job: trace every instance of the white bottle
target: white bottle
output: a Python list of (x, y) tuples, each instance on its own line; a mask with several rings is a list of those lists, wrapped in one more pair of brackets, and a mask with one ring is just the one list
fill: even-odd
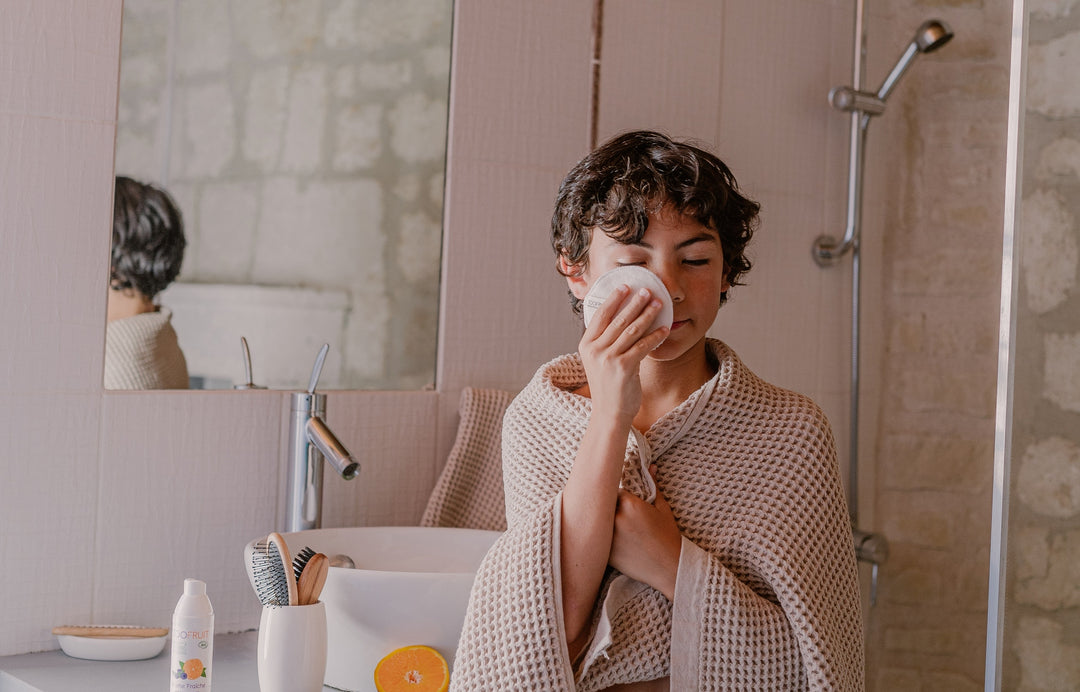
[(212, 605), (206, 593), (206, 583), (200, 580), (188, 578), (184, 583), (184, 592), (177, 604), (172, 620), (171, 645), (170, 692), (197, 690), (207, 692), (211, 689), (214, 625), (214, 615)]

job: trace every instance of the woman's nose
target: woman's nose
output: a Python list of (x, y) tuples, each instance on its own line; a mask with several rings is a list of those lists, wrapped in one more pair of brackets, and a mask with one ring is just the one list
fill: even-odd
[(669, 269), (658, 267), (655, 272), (667, 290), (674, 304), (675, 303), (681, 302), (685, 297), (675, 272)]

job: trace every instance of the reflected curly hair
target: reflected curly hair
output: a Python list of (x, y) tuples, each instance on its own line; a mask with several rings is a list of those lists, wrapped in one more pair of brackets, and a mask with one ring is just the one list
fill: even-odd
[[(726, 279), (732, 286), (740, 284), (739, 278), (752, 267), (744, 251), (758, 225), (759, 204), (740, 194), (735, 178), (726, 165), (714, 155), (689, 143), (678, 142), (663, 134), (650, 131), (633, 131), (616, 136), (586, 156), (567, 174), (558, 191), (552, 222), (551, 242), (556, 255), (565, 259), (578, 275), (586, 269), (593, 229), (599, 229), (619, 243), (632, 244), (640, 242), (648, 227), (650, 215), (667, 205), (718, 233), (724, 258)], [(572, 308), (581, 314), (581, 300), (571, 295)], [(721, 305), (728, 299), (726, 290), (721, 296)], [(567, 274), (557, 265), (560, 274)]]
[(150, 300), (172, 282), (179, 274), (186, 245), (182, 216), (170, 195), (162, 189), (117, 175), (115, 187), (112, 240), (110, 287), (114, 290), (136, 289)]

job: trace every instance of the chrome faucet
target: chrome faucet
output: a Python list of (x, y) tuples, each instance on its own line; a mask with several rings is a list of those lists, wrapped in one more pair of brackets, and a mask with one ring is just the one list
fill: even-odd
[(324, 343), (317, 357), (307, 391), (292, 393), (287, 454), (287, 482), (286, 531), (291, 532), (319, 528), (321, 524), (321, 513), (324, 457), (344, 479), (351, 480), (359, 474), (360, 465), (330, 430), (324, 421), (326, 410), (326, 395), (315, 391), (329, 345)]

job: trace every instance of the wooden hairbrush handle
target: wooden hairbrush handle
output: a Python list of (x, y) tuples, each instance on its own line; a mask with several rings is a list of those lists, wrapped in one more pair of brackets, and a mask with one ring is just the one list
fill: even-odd
[(315, 553), (305, 566), (298, 583), (298, 605), (310, 605), (317, 602), (326, 579), (330, 562), (324, 553)]

